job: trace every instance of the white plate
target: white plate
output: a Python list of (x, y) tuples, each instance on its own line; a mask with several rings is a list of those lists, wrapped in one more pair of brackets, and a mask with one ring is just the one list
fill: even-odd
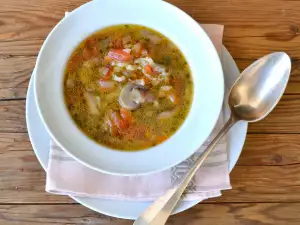
[[(42, 167), (46, 170), (48, 162), (49, 149), (50, 137), (45, 128), (39, 116), (34, 98), (33, 87), (33, 78), (30, 82), (27, 95), (26, 108), (26, 118), (29, 135), (34, 151)], [(95, 211), (114, 217), (128, 219), (134, 219), (152, 202), (141, 202), (123, 201), (86, 198), (81, 198), (70, 196), (75, 200), (85, 206)], [(243, 122), (239, 122), (229, 131), (228, 138), (228, 147), (230, 164), (229, 165), (231, 171), (236, 163), (242, 150), (245, 141), (247, 130), (247, 123)], [(225, 80), (225, 84), (227, 91), (239, 75), (239, 71), (233, 59), (227, 50), (223, 48), (221, 61), (222, 62)], [(181, 212), (197, 204), (200, 201), (181, 201), (178, 205), (174, 212), (175, 213)], [(228, 107), (227, 109), (227, 119), (229, 114)], [(33, 72), (32, 77), (35, 76)]]
[[(120, 175), (127, 175), (148, 174), (168, 169), (183, 161), (193, 154), (206, 140), (215, 125), (222, 107), (224, 88), (224, 82), (221, 64), (217, 53), (210, 39), (197, 22), (181, 10), (170, 4), (163, 1), (142, 0), (96, 0), (87, 3), (74, 10), (58, 23), (45, 40), (37, 58), (36, 71), (34, 82), (35, 97), (39, 112), (49, 133), (61, 147), (78, 161), (91, 168), (106, 173)], [(116, 24), (138, 24), (155, 29), (169, 38), (179, 47), (186, 59), (191, 70), (194, 88), (192, 104), (187, 117), (180, 128), (167, 140), (160, 144), (142, 151), (116, 151), (95, 142), (82, 132), (71, 118), (64, 101), (63, 92), (63, 77), (66, 64), (71, 54), (81, 41), (91, 34), (98, 30)], [(189, 145), (185, 144), (188, 139)]]

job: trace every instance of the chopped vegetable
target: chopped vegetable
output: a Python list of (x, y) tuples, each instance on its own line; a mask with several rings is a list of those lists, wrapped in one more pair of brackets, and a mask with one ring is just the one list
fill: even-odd
[(82, 55), (85, 60), (86, 60), (90, 59), (93, 55), (93, 52), (89, 49), (86, 47), (85, 47), (82, 52)]
[(151, 40), (149, 41), (152, 42), (154, 44), (159, 44), (162, 40), (159, 36), (155, 34), (148, 30), (143, 30), (142, 29), (141, 34), (144, 38)]
[(113, 137), (118, 136), (119, 134), (117, 127), (113, 122), (111, 118), (111, 113), (113, 112), (109, 111), (105, 116), (104, 121), (104, 126), (105, 130), (109, 132)]
[(173, 92), (171, 93), (169, 93), (168, 96), (169, 100), (174, 104), (178, 104), (179, 103), (179, 99), (177, 95)]
[(129, 53), (125, 52), (121, 49), (113, 49), (108, 52), (108, 57), (109, 57), (114, 60), (121, 62), (127, 62), (131, 60), (131, 55)]
[(126, 68), (126, 70), (133, 71), (138, 69), (137, 66), (131, 65), (127, 65)]
[(120, 114), (117, 112), (112, 112), (110, 118), (111, 116), (111, 119), (114, 125), (116, 125), (116, 127), (117, 127), (119, 131), (123, 131), (124, 129), (128, 128), (129, 124), (127, 120), (126, 122), (125, 120), (121, 118)]
[(132, 49), (132, 50), (136, 57), (140, 57), (142, 53), (143, 49), (141, 43), (139, 42), (135, 44), (134, 45)]
[(106, 66), (99, 69), (99, 71), (101, 76), (101, 80), (108, 80), (110, 79), (112, 75), (112, 71), (110, 67)]
[(169, 138), (166, 136), (157, 136), (156, 139), (156, 143), (158, 144), (163, 142)]
[(162, 119), (168, 119), (172, 117), (175, 113), (177, 111), (173, 110), (169, 110), (171, 111), (165, 111), (161, 113), (157, 116), (157, 119), (161, 120)]
[(141, 91), (135, 88), (133, 89), (132, 90), (129, 95), (131, 96), (129, 96), (132, 100), (132, 101), (136, 103), (137, 104), (139, 104), (145, 102), (145, 100), (143, 96)]
[(167, 92), (173, 89), (173, 87), (169, 85), (164, 85), (166, 86), (161, 86), (161, 88), (160, 89), (165, 92)]
[(149, 65), (145, 65), (144, 68), (144, 73), (149, 74), (149, 75), (153, 74), (153, 70), (151, 66)]
[(113, 81), (100, 80), (99, 83), (102, 91), (107, 92), (113, 90), (115, 87), (115, 82)]
[(101, 100), (99, 96), (95, 96), (90, 92), (85, 92), (84, 96), (87, 104), (89, 108), (90, 113), (93, 115), (98, 115), (100, 114), (99, 110), (101, 105), (100, 106)]
[(126, 77), (124, 76), (118, 76), (117, 74), (113, 74), (113, 80), (117, 81), (118, 82), (122, 82), (126, 81)]
[(123, 51), (130, 54), (131, 50), (132, 49), (126, 48), (124, 49), (123, 50)]
[(133, 81), (135, 82), (134, 83), (138, 84), (139, 85), (144, 86), (146, 84), (145, 79), (137, 79)]
[(66, 85), (68, 88), (73, 88), (75, 85), (75, 81), (73, 79), (69, 78), (68, 80), (67, 78)]
[(123, 44), (124, 45), (125, 45), (131, 42), (132, 40), (131, 36), (126, 36), (122, 38)]
[(132, 115), (130, 111), (124, 108), (121, 108), (120, 110), (120, 114), (123, 119), (128, 121), (128, 123), (130, 123), (134, 120), (133, 119)]
[(153, 102), (157, 99), (156, 98), (151, 91), (150, 92), (149, 90), (145, 92), (144, 97), (144, 101), (147, 102)]

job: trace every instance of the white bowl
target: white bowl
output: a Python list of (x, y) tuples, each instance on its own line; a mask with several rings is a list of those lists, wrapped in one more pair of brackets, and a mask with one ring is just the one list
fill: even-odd
[[(132, 175), (147, 174), (167, 169), (183, 161), (196, 151), (210, 134), (218, 118), (223, 100), (224, 86), (222, 68), (215, 48), (206, 34), (194, 20), (181, 10), (163, 1), (143, 0), (129, 0), (125, 1), (115, 0), (94, 0), (82, 6), (71, 13), (58, 24), (51, 32), (45, 41), (38, 56), (36, 68), (36, 75), (34, 81), (34, 87), (37, 105), (42, 119), (52, 137), (64, 150), (86, 166), (105, 173), (120, 175)], [(64, 103), (63, 92), (63, 78), (65, 66), (70, 56), (79, 43), (95, 31), (108, 26), (118, 24), (140, 24), (155, 29), (169, 38), (181, 49), (189, 64), (192, 72), (194, 84), (194, 96), (190, 113), (181, 127), (172, 137), (162, 144), (149, 149), (135, 152), (124, 152), (113, 150), (98, 144), (87, 137), (75, 124), (71, 118)]]

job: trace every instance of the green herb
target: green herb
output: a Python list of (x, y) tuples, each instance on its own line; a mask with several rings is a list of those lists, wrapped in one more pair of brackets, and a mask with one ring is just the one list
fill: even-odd
[(165, 66), (169, 66), (171, 62), (171, 57), (169, 56), (164, 56), (163, 58), (164, 64)]

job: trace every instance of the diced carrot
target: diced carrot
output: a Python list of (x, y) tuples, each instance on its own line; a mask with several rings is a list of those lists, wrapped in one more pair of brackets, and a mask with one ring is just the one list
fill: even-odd
[(107, 56), (111, 58), (112, 59), (122, 62), (127, 62), (131, 60), (131, 55), (129, 53), (125, 52), (121, 49), (113, 49), (109, 51)]
[(104, 57), (104, 62), (107, 63), (108, 63), (112, 62), (112, 58), (111, 58), (107, 56)]
[(120, 131), (122, 131), (126, 130), (129, 126), (130, 125), (128, 121), (123, 119), (121, 119), (119, 120), (117, 125)]
[(172, 92), (168, 94), (168, 96), (170, 100), (173, 104), (178, 104), (179, 102), (179, 97), (173, 92)]
[(93, 57), (93, 53), (92, 50), (91, 50), (86, 47), (85, 47), (82, 52), (82, 58), (83, 56), (84, 60), (87, 60)]
[(76, 72), (75, 71), (82, 60), (82, 57), (78, 54), (76, 53), (71, 59), (67, 66), (68, 71), (72, 72)]
[(103, 68), (102, 71), (104, 73), (100, 74), (102, 75), (100, 79), (101, 80), (109, 80), (112, 76), (112, 71), (110, 67), (107, 66)]
[(150, 85), (151, 83), (151, 81), (148, 77), (144, 76), (143, 79), (145, 83), (145, 85)]
[(145, 65), (144, 67), (144, 71), (145, 73), (150, 75), (153, 74), (153, 68), (149, 65)]
[(169, 138), (166, 136), (161, 135), (163, 136), (158, 136), (156, 137), (156, 141), (158, 144), (163, 142)]
[(113, 122), (118, 128), (120, 132), (121, 132), (128, 128), (129, 126), (129, 122), (126, 120), (122, 118), (121, 118), (120, 114), (116, 112), (112, 112), (114, 113), (111, 113), (111, 118)]
[(86, 42), (86, 45), (89, 47), (91, 47), (95, 45), (96, 43), (96, 39), (94, 38), (88, 38)]
[(133, 119), (132, 115), (130, 111), (124, 108), (121, 108), (120, 110), (120, 114), (122, 118), (130, 123), (131, 123)]

